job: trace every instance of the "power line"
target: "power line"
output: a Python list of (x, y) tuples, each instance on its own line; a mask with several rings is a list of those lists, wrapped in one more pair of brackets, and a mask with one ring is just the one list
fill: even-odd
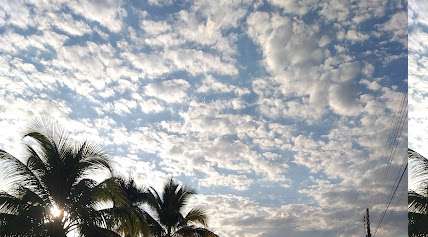
[(404, 174), (406, 174), (405, 173), (407, 169), (407, 162), (400, 167), (404, 167), (403, 172), (400, 177), (400, 170), (402, 169), (399, 169), (396, 177), (394, 181), (388, 196), (391, 196), (391, 198), (387, 205), (385, 212), (381, 218), (380, 219), (379, 223), (381, 223), (386, 215), (388, 209), (394, 199), (394, 198)]
[[(391, 148), (387, 161), (387, 167), (384, 173), (385, 178), (386, 178), (389, 172), (390, 167), (393, 156), (395, 153), (396, 147), (397, 147), (399, 143), (398, 139), (397, 139), (404, 125), (405, 118), (407, 114), (407, 103), (403, 103), (400, 109), (399, 115), (397, 117), (398, 121), (397, 119), (395, 126), (394, 124), (394, 129), (390, 135), (389, 139), (388, 137), (389, 142), (388, 146)], [(402, 102), (406, 101), (406, 96), (403, 96), (403, 98)]]
[[(399, 120), (398, 124), (398, 128), (394, 130), (394, 136), (392, 141), (393, 149), (392, 149), (388, 160), (387, 167), (385, 175), (385, 179), (388, 176), (390, 169), (393, 157), (397, 148), (399, 144), (399, 142), (398, 138), (407, 120), (405, 119), (407, 115), (407, 103), (405, 103), (405, 105), (403, 108), (402, 113)], [(407, 98), (407, 96), (404, 97)], [(407, 101), (406, 98), (405, 101)]]
[[(391, 149), (387, 161), (387, 166), (385, 170), (384, 175), (385, 179), (387, 178), (392, 165), (392, 160), (396, 153), (398, 145), (401, 143), (399, 137), (401, 134), (404, 127), (406, 121), (407, 111), (407, 95), (404, 95), (402, 98), (398, 115), (394, 119), (393, 123), (394, 125), (394, 129), (391, 133), (387, 140), (388, 141), (388, 145)], [(405, 173), (407, 169), (407, 161), (405, 167), (400, 177), (398, 173), (391, 187), (390, 195), (391, 196), (382, 215), (378, 219), (379, 221), (373, 236), (375, 236), (380, 227), (395, 196), (398, 188)]]
[(393, 129), (389, 135), (387, 139), (387, 144), (390, 149), (389, 153), (387, 157), (387, 166), (383, 174), (384, 178), (386, 179), (389, 172), (389, 168), (394, 154), (395, 154), (396, 147), (399, 145), (399, 141), (397, 140), (398, 136), (401, 132), (402, 128), (403, 128), (405, 119), (405, 115), (407, 115), (407, 96), (408, 95), (404, 94), (401, 100), (399, 112), (397, 114), (394, 118), (392, 122), (392, 127)]
[(379, 229), (382, 223), (389, 208), (391, 203), (394, 198), (395, 195), (407, 169), (408, 165), (407, 162), (405, 166), (405, 167), (397, 183), (393, 192), (383, 213), (382, 214), (381, 218), (377, 226), (373, 235), (373, 237), (375, 237), (377, 232)]
[[(393, 128), (388, 137), (386, 141), (387, 145), (389, 149), (388, 155), (386, 157), (386, 166), (384, 169), (382, 177), (386, 180), (388, 176), (391, 164), (397, 150), (398, 145), (401, 143), (398, 138), (401, 133), (405, 123), (407, 120), (405, 119), (407, 114), (407, 94), (404, 94), (401, 99), (400, 103), (400, 107), (396, 116), (395, 115), (391, 124)], [(375, 176), (374, 183), (376, 184), (380, 177)], [(395, 185), (398, 175), (391, 187), (391, 192)], [(373, 198), (369, 198), (369, 203), (374, 202)], [(380, 219), (380, 216), (375, 219)]]

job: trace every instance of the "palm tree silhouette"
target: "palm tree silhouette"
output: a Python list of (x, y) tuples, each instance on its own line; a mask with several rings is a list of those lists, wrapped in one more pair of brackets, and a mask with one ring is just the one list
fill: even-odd
[[(218, 236), (206, 228), (207, 224), (207, 215), (203, 209), (195, 208), (191, 209), (186, 215), (182, 214), (183, 209), (187, 204), (190, 197), (196, 193), (192, 189), (176, 184), (172, 178), (165, 185), (161, 196), (157, 193), (155, 189), (151, 187), (147, 192), (147, 202), (154, 212), (156, 218), (148, 217), (147, 220), (151, 228), (152, 234), (157, 237), (170, 237), (174, 236), (187, 237), (216, 237)], [(198, 224), (202, 225), (202, 227), (197, 225)]]
[(425, 224), (428, 223), (428, 160), (424, 157), (418, 153), (408, 148), (409, 176), (409, 184), (412, 183), (413, 184), (411, 189), (409, 189), (408, 196), (408, 206), (409, 210), (408, 214), (409, 222), (408, 233), (409, 231), (409, 236), (416, 237), (421, 237), (428, 236), (428, 226)]
[[(9, 192), (0, 192), (0, 236), (47, 236), (64, 237), (72, 231), (77, 231), (82, 236), (121, 236), (111, 230), (127, 221), (117, 214), (119, 207), (127, 207), (127, 201), (118, 183), (116, 178), (110, 177), (99, 183), (87, 176), (92, 172), (102, 170), (111, 175), (111, 167), (106, 156), (98, 147), (85, 142), (77, 145), (69, 139), (65, 132), (57, 128), (48, 129), (44, 125), (35, 127), (23, 136), (31, 141), (25, 145), (28, 155), (24, 162), (5, 151), (0, 149), (0, 160), (3, 164), (1, 172), (11, 178), (13, 184)], [(108, 207), (108, 202), (114, 203)]]
[(147, 192), (143, 189), (138, 187), (133, 179), (125, 179), (118, 176), (117, 181), (123, 193), (127, 200), (128, 206), (124, 207), (121, 207), (118, 209), (123, 211), (125, 218), (129, 221), (120, 223), (117, 227), (118, 232), (122, 233), (123, 236), (127, 237), (146, 236), (150, 236), (150, 228), (147, 221), (150, 217), (148, 214), (141, 206), (147, 199)]

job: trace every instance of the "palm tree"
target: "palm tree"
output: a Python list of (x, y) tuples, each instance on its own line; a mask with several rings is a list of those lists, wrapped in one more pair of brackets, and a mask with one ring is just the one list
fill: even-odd
[(111, 174), (111, 167), (105, 154), (97, 147), (86, 142), (79, 144), (72, 142), (64, 132), (57, 128), (48, 129), (44, 126), (36, 126), (23, 136), (30, 141), (25, 144), (28, 155), (23, 161), (0, 149), (0, 158), (2, 173), (8, 175), (13, 184), (8, 192), (0, 192), (0, 236), (46, 236), (65, 237), (69, 233), (77, 231), (81, 236), (121, 236), (111, 230), (126, 221), (114, 215), (118, 207), (127, 206), (127, 202), (117, 182), (117, 178), (110, 177), (101, 182), (97, 182), (89, 177), (90, 173), (101, 171)]
[[(147, 192), (147, 202), (154, 212), (156, 218), (148, 217), (147, 220), (151, 228), (152, 234), (157, 237), (170, 237), (174, 236), (181, 237), (217, 237), (217, 235), (205, 228), (207, 225), (207, 215), (203, 209), (195, 208), (191, 209), (185, 216), (182, 212), (190, 197), (196, 193), (194, 191), (186, 187), (176, 184), (172, 178), (164, 185), (162, 196), (157, 193), (155, 189), (151, 187)], [(202, 225), (202, 227), (197, 225), (198, 224)]]
[(143, 189), (138, 187), (133, 179), (125, 179), (118, 176), (117, 182), (121, 189), (124, 195), (127, 200), (128, 206), (122, 207), (116, 209), (124, 215), (124, 219), (129, 220), (126, 222), (122, 222), (118, 224), (116, 229), (124, 236), (127, 237), (146, 236), (150, 236), (150, 228), (147, 222), (149, 215), (141, 206), (147, 199), (147, 192)]
[(408, 201), (409, 205), (408, 206), (409, 210), (408, 214), (409, 220), (409, 236), (416, 237), (421, 237), (428, 236), (428, 225), (427, 227), (428, 219), (428, 160), (416, 152), (408, 148), (409, 176), (409, 186)]

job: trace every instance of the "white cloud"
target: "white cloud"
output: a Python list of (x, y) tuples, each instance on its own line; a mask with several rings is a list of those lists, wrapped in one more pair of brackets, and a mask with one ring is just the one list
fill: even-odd
[(285, 12), (293, 14), (304, 15), (314, 8), (315, 7), (317, 2), (314, 0), (303, 0), (305, 1), (299, 0), (270, 0), (270, 2), (274, 5), (282, 8)]
[[(360, 236), (360, 228), (352, 224), (356, 220), (344, 218), (340, 218), (340, 216), (347, 216), (358, 211), (349, 208), (343, 211), (301, 204), (295, 204), (283, 205), (276, 207), (263, 206), (248, 199), (232, 195), (198, 195), (194, 200), (195, 205), (203, 207), (209, 207), (207, 214), (219, 216), (219, 218), (209, 220), (209, 225), (221, 235), (230, 236), (244, 236), (248, 237), (259, 236), (266, 236), (271, 237), (280, 235), (286, 233), (291, 236), (307, 237), (312, 236), (320, 236), (325, 237), (334, 235), (341, 236)], [(401, 225), (395, 226), (386, 220), (387, 229), (392, 232), (380, 233), (379, 234), (387, 237), (389, 233), (397, 233), (398, 230), (403, 236), (406, 234), (406, 222)], [(400, 213), (402, 218), (408, 212), (402, 210)], [(235, 211), (238, 205), (240, 211)], [(261, 193), (259, 195), (267, 195)]]
[(247, 190), (254, 181), (248, 177), (244, 175), (224, 175), (220, 174), (217, 172), (212, 172), (205, 178), (199, 179), (199, 185), (207, 188), (215, 186), (221, 186), (234, 189), (240, 191)]
[(407, 36), (408, 32), (407, 31), (408, 15), (406, 11), (402, 11), (395, 14), (384, 24), (383, 29), (388, 32), (392, 34), (394, 36), (393, 39), (397, 41), (402, 43), (403, 45), (407, 46)]
[(187, 95), (187, 91), (190, 87), (189, 83), (182, 79), (174, 79), (172, 80), (168, 80), (159, 82), (151, 83), (144, 87), (144, 92), (146, 95), (154, 97), (162, 100), (168, 103), (176, 103), (183, 102)]
[[(387, 138), (392, 129), (391, 119), (398, 113), (402, 95), (388, 76), (382, 75), (378, 63), (369, 64), (359, 60), (349, 46), (368, 37), (391, 36), (393, 41), (402, 41), (403, 13), (389, 16), (385, 23), (377, 25), (377, 34), (362, 32), (359, 24), (373, 17), (381, 17), (386, 13), (379, 2), (361, 1), (353, 5), (356, 9), (348, 9), (349, 3), (341, 1), (321, 2), (318, 6), (309, 1), (271, 1), (273, 12), (261, 12), (261, 2), (233, 1), (199, 1), (180, 5), (179, 11), (164, 18), (153, 15), (149, 10), (133, 9), (121, 2), (83, 2), (48, 2), (0, 6), (0, 26), (4, 28), (0, 35), (0, 89), (0, 126), (6, 131), (0, 142), (3, 149), (19, 151), (19, 136), (15, 136), (26, 123), (21, 119), (49, 113), (67, 126), (78, 140), (88, 139), (104, 146), (114, 161), (119, 173), (136, 177), (139, 184), (150, 185), (160, 188), (168, 176), (183, 178), (203, 190), (200, 205), (209, 209), (210, 227), (223, 236), (279, 236), (286, 233), (293, 237), (328, 236), (356, 236), (361, 227), (353, 218), (359, 218), (358, 210), (365, 208), (367, 201), (373, 200), (373, 214), (376, 218), (384, 208), (383, 201), (392, 181), (384, 177), (385, 157), (388, 153)], [(409, 56), (409, 68), (412, 82), (424, 89), (425, 57)], [(391, 208), (397, 212), (387, 218), (379, 236), (403, 235), (398, 224), (403, 210), (395, 202)], [(426, 34), (420, 30), (415, 30), (410, 52), (425, 54)], [(420, 104), (410, 103), (411, 111), (424, 111), (425, 93), (410, 89), (408, 94)], [(391, 173), (397, 172), (405, 150), (405, 133), (400, 146), (392, 160)], [(243, 50), (253, 50), (253, 45), (245, 41), (246, 32), (260, 50), (260, 62), (251, 54), (242, 62)], [(423, 123), (425, 116), (421, 113), (411, 116), (410, 125)], [(316, 22), (301, 16), (313, 10), (321, 16)], [(173, 3), (169, 1), (150, 1), (157, 10)], [(246, 60), (260, 64), (256, 68), (240, 65)], [(293, 174), (312, 172), (298, 180)], [(392, 59), (387, 54), (383, 61), (386, 67)], [(427, 132), (419, 127), (414, 134), (422, 135)], [(136, 22), (126, 22), (125, 13)], [(206, 195), (211, 189), (217, 191), (216, 195)], [(412, 144), (424, 145), (424, 140)], [(405, 195), (405, 190), (400, 190), (400, 197)], [(399, 6), (392, 2), (391, 9)], [(341, 207), (331, 208), (331, 203)], [(15, 27), (26, 29), (25, 33)]]
[(408, 40), (409, 38), (409, 50), (408, 63), (409, 89), (408, 93), (409, 97), (409, 120), (408, 124), (409, 128), (409, 147), (416, 150), (416, 151), (424, 156), (428, 156), (428, 151), (425, 145), (428, 141), (426, 134), (428, 130), (428, 125), (426, 122), (426, 114), (428, 98), (426, 95), (428, 88), (426, 81), (426, 76), (428, 72), (427, 64), (428, 60), (426, 54), (428, 47), (427, 41), (428, 37), (428, 33), (423, 30), (422, 27), (428, 24), (428, 16), (425, 14), (424, 9), (428, 9), (428, 5), (422, 1), (409, 1), (409, 29), (413, 29), (409, 33)]
[(318, 44), (320, 37), (317, 27), (312, 27), (292, 20), (287, 17), (282, 17), (275, 14), (271, 15), (268, 13), (255, 12), (247, 20), (249, 27), (249, 34), (262, 48), (266, 64), (268, 69), (275, 73), (281, 72), (292, 67), (309, 67), (319, 65), (329, 53)]
[[(321, 10), (319, 12), (322, 18), (328, 21), (332, 21), (341, 26), (347, 26), (352, 25), (356, 22), (358, 24), (372, 18), (384, 16), (386, 8), (384, 3), (384, 0), (366, 1), (360, 1), (353, 5), (353, 9), (348, 7), (353, 3), (349, 0), (344, 1), (340, 0), (331, 0), (333, 1), (321, 2), (320, 5)], [(398, 5), (403, 4), (403, 3), (396, 2), (395, 4)]]
[(178, 20), (175, 29), (180, 36), (187, 41), (194, 42), (204, 45), (216, 50), (224, 57), (232, 58), (236, 55), (235, 38), (236, 36), (230, 33), (226, 35), (224, 31), (233, 28), (239, 27), (239, 23), (246, 13), (251, 1), (222, 1), (212, 1), (202, 0), (194, 2), (194, 3), (189, 11), (180, 11), (177, 16)]
[[(268, 85), (258, 84), (253, 84), (253, 88), (259, 96), (260, 110), (269, 117), (294, 116), (310, 119), (318, 119), (327, 111), (323, 109), (327, 107), (339, 115), (356, 116), (362, 112), (359, 96), (362, 93), (358, 81), (364, 76), (370, 77), (373, 71), (370, 66), (354, 60), (347, 53), (344, 47), (340, 50), (341, 44), (337, 44), (338, 52), (334, 56), (328, 47), (331, 41), (329, 34), (325, 36), (316, 24), (307, 25), (298, 19), (265, 12), (255, 12), (247, 18), (248, 33), (261, 49), (265, 66), (272, 76), (280, 84), (280, 89), (267, 89)], [(348, 39), (355, 40), (366, 40), (368, 36), (358, 36), (361, 33), (348, 31)], [(306, 114), (301, 111), (312, 111)]]
[(176, 70), (181, 70), (186, 71), (192, 75), (195, 75), (203, 73), (215, 73), (223, 75), (228, 75), (233, 76), (238, 74), (238, 70), (233, 63), (222, 60), (219, 56), (204, 52), (200, 50), (190, 49), (179, 49), (177, 50), (169, 50), (165, 52), (163, 56), (165, 60), (169, 60), (176, 68)]
[(98, 0), (96, 1), (80, 0), (78, 1), (68, 2), (68, 6), (74, 11), (84, 17), (90, 20), (97, 22), (110, 30), (114, 32), (120, 31), (123, 25), (123, 20), (122, 18), (126, 15), (126, 11), (122, 7), (122, 1), (114, 0), (100, 1)]
[(156, 21), (148, 20), (144, 19), (141, 23), (141, 26), (146, 33), (152, 35), (156, 35), (170, 31), (172, 27), (167, 22), (163, 21)]
[(7, 21), (7, 23), (21, 28), (26, 28), (30, 25), (33, 25), (34, 23), (32, 20), (31, 14), (29, 8), (25, 7), (23, 7), (24, 3), (24, 1), (11, 1), (3, 5), (0, 8), (0, 12), (2, 12), (2, 20), (4, 25)]
[(142, 99), (140, 103), (140, 107), (143, 112), (146, 113), (157, 113), (163, 111), (165, 108), (158, 100), (154, 99)]
[(238, 70), (232, 62), (225, 61), (220, 57), (214, 54), (205, 52), (201, 50), (184, 48), (174, 49), (169, 48), (157, 53), (147, 53), (123, 52), (121, 57), (125, 60), (128, 60), (135, 67), (140, 70), (145, 77), (152, 78), (178, 71), (184, 71), (194, 76), (202, 74), (213, 73), (223, 75), (228, 75), (232, 76), (237, 75)]
[(174, 2), (171, 0), (148, 0), (148, 2), (149, 4), (159, 6), (170, 5)]
[(136, 108), (137, 106), (137, 102), (134, 100), (130, 100), (122, 98), (113, 102), (113, 108), (114, 112), (120, 115), (128, 114), (132, 112), (132, 110)]
[(74, 20), (72, 16), (68, 14), (62, 14), (57, 19), (55, 14), (53, 17), (52, 22), (51, 24), (55, 25), (57, 27), (68, 34), (75, 36), (81, 36), (92, 31), (88, 24), (82, 21)]
[(200, 93), (208, 93), (206, 94), (215, 93), (234, 93), (238, 95), (242, 95), (250, 93), (249, 92), (249, 90), (245, 88), (240, 88), (220, 81), (215, 79), (213, 76), (209, 75), (202, 81), (202, 84), (198, 87), (196, 91)]
[(329, 99), (330, 107), (337, 113), (342, 115), (353, 116), (358, 115), (361, 111), (362, 108), (358, 102), (357, 97), (358, 95), (355, 94), (356, 88), (351, 84), (346, 82), (341, 84), (331, 86), (329, 90)]

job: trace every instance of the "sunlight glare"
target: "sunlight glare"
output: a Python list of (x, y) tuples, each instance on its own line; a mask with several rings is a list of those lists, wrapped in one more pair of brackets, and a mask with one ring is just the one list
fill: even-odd
[(62, 213), (62, 210), (56, 206), (54, 206), (50, 208), (50, 212), (53, 217), (56, 218), (60, 217)]

